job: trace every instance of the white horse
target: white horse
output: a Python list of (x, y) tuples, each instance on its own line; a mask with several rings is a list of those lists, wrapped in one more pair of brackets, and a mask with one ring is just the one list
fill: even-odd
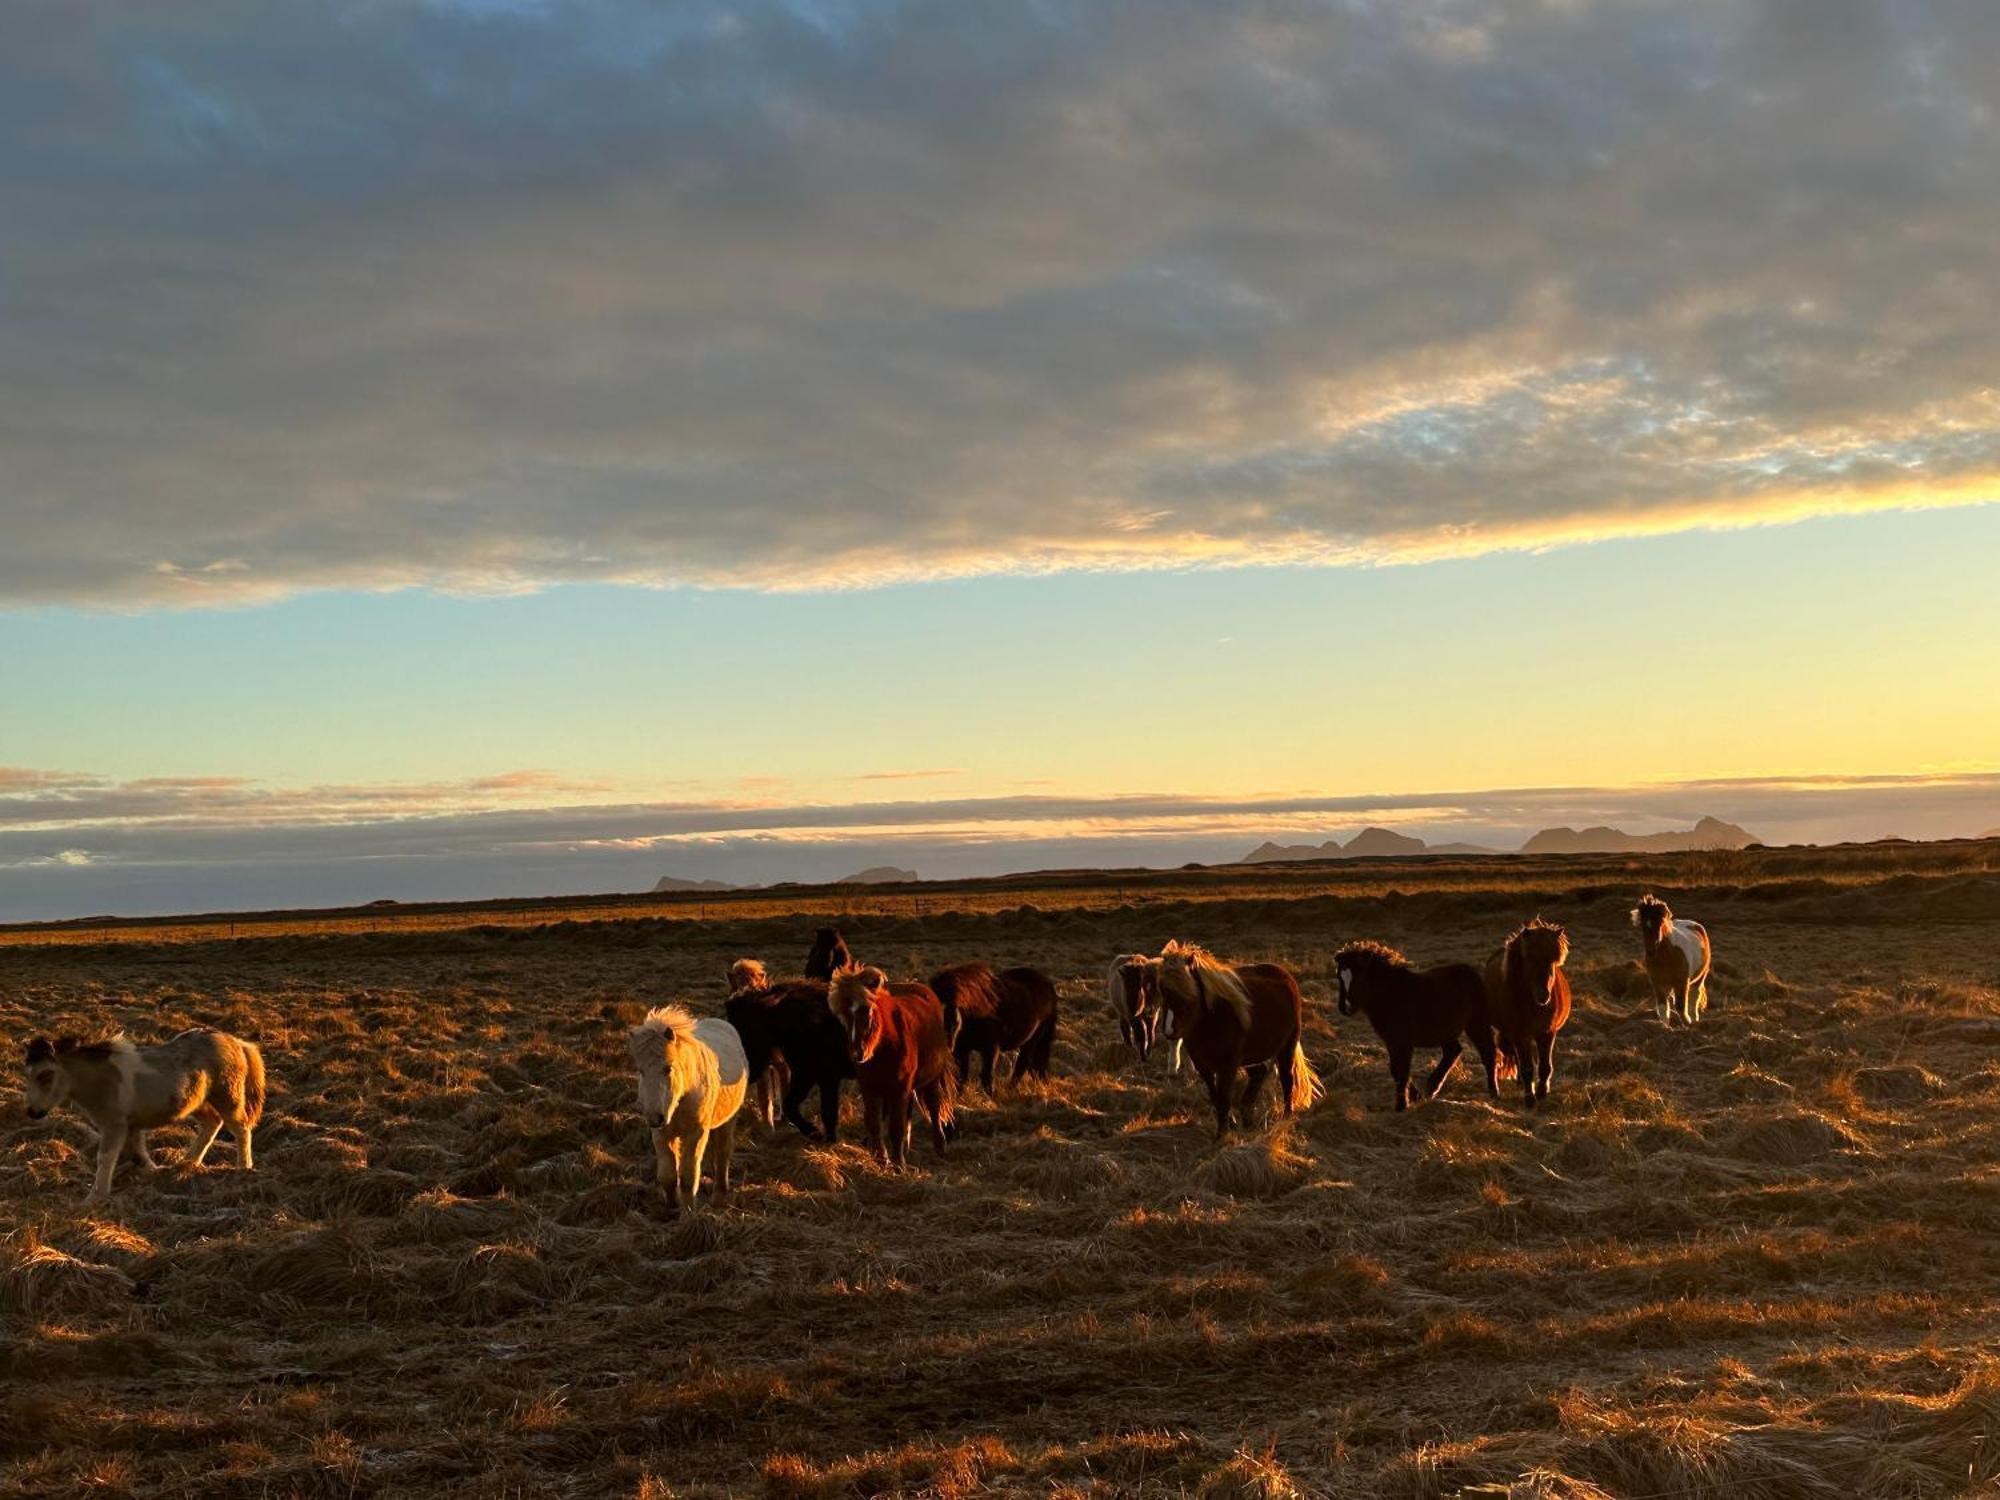
[(91, 1044), (72, 1037), (32, 1039), (26, 1048), (24, 1089), (27, 1115), (38, 1120), (66, 1102), (75, 1104), (99, 1131), (99, 1152), (94, 1183), (86, 1203), (106, 1202), (120, 1157), (128, 1153), (146, 1170), (156, 1168), (145, 1138), (149, 1130), (195, 1116), (201, 1126), (198, 1140), (184, 1160), (188, 1168), (199, 1168), (225, 1122), (237, 1143), (239, 1169), (253, 1168), (252, 1135), (265, 1103), (265, 1072), (258, 1046), (222, 1032), (199, 1029), (182, 1032), (161, 1045), (141, 1048), (122, 1036)]
[(736, 1116), (745, 1100), (748, 1084), (748, 1061), (738, 1034), (728, 1022), (715, 1018), (698, 1019), (678, 1004), (653, 1009), (630, 1033), (630, 1049), (637, 1070), (640, 1111), (653, 1135), (656, 1179), (678, 1209), (695, 1205), (703, 1157), (712, 1139), (715, 1152), (712, 1169), (718, 1193), (727, 1196)]
[[(1142, 954), (1127, 954), (1113, 959), (1106, 976), (1107, 993), (1123, 1037), (1143, 1065), (1156, 1042), (1162, 1011), (1159, 990), (1159, 960)], [(1166, 1042), (1170, 1074), (1180, 1074), (1183, 1063), (1181, 1038), (1170, 1036)]]

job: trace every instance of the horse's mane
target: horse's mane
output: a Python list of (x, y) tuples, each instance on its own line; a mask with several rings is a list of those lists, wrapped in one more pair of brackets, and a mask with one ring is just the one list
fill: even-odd
[(676, 1003), (652, 1008), (639, 1025), (632, 1028), (632, 1038), (635, 1044), (643, 1039), (657, 1037), (663, 1045), (693, 1041), (697, 1018), (684, 1006)]
[(1665, 939), (1673, 930), (1673, 915), (1666, 903), (1649, 893), (1642, 896), (1631, 914), (1632, 923), (1644, 933), (1648, 930), (1644, 918), (1652, 911), (1657, 910), (1660, 914), (1658, 932), (1660, 938)]
[(867, 994), (887, 985), (887, 976), (879, 969), (852, 960), (835, 970), (828, 984), (828, 1005), (837, 1017), (844, 1021), (853, 1003), (853, 992), (858, 989)]
[(733, 962), (728, 969), (728, 985), (732, 996), (747, 990), (768, 988), (767, 968), (759, 959), (743, 958)]
[(1377, 941), (1364, 939), (1350, 942), (1339, 949), (1334, 956), (1335, 965), (1376, 970), (1391, 968), (1410, 968), (1409, 960), (1397, 950)]
[(1168, 941), (1159, 958), (1163, 966), (1169, 957), (1179, 957), (1190, 970), (1199, 971), (1205, 983), (1204, 987), (1213, 991), (1219, 999), (1230, 1007), (1241, 1027), (1248, 1032), (1253, 1022), (1254, 1012), (1252, 1002), (1241, 978), (1233, 967), (1220, 960), (1207, 950), (1195, 944)]
[(60, 1035), (52, 1044), (45, 1038), (36, 1038), (29, 1043), (26, 1060), (31, 1064), (54, 1056), (75, 1057), (100, 1061), (119, 1055), (135, 1054), (138, 1048), (123, 1032), (111, 1036), (87, 1040), (75, 1035)]

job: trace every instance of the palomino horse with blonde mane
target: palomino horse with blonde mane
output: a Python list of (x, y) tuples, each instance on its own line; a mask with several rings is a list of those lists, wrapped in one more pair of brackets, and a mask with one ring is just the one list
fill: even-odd
[(1501, 1050), (1517, 1066), (1529, 1108), (1547, 1099), (1552, 1076), (1554, 1039), (1571, 1014), (1571, 990), (1563, 967), (1570, 949), (1565, 929), (1536, 917), (1513, 932), (1485, 966), (1488, 1014)]
[[(1232, 1107), (1239, 1123), (1249, 1128), (1250, 1114), (1267, 1075), (1275, 1068), (1280, 1082), (1279, 1103), (1287, 1116), (1314, 1103), (1324, 1091), (1302, 1049), (1303, 998), (1291, 971), (1277, 964), (1227, 965), (1196, 945), (1169, 941), (1159, 958), (1158, 984), (1168, 1037), (1184, 1043), (1186, 1054), (1207, 1085), (1216, 1114), (1218, 1140), (1227, 1133)], [(1246, 1073), (1241, 1099), (1234, 1094), (1237, 1071)]]
[(727, 1196), (736, 1117), (748, 1093), (749, 1069), (738, 1033), (727, 1021), (714, 1018), (697, 1019), (682, 1006), (655, 1007), (629, 1034), (630, 1050), (637, 1072), (640, 1111), (653, 1135), (656, 1179), (677, 1209), (694, 1207), (705, 1150), (713, 1143), (712, 1171), (718, 1194)]

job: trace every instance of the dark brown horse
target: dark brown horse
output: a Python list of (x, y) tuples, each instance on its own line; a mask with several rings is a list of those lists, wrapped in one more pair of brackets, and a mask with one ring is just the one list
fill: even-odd
[(912, 1095), (921, 1100), (930, 1118), (934, 1142), (941, 1155), (954, 1120), (957, 1075), (947, 1039), (943, 1009), (936, 995), (925, 984), (889, 982), (880, 969), (850, 964), (837, 971), (829, 989), (829, 1007), (846, 1035), (849, 1055), (864, 1101), (867, 1137), (877, 1159), (901, 1167), (906, 1161), (910, 1132)]
[[(782, 1103), (782, 1115), (809, 1139), (837, 1140), (841, 1082), (852, 1074), (845, 1032), (829, 1010), (827, 983), (816, 980), (794, 980), (738, 991), (727, 1001), (724, 1015), (742, 1039), (751, 1078), (762, 1080), (781, 1062), (787, 1070)], [(804, 1100), (816, 1087), (820, 1093), (820, 1128), (816, 1129), (801, 1113)]]
[[(1158, 989), (1159, 960), (1140, 954), (1126, 954), (1114, 959), (1107, 972), (1107, 991), (1123, 1037), (1141, 1063), (1145, 1062), (1154, 1044), (1160, 1022), (1161, 1007)], [(1179, 1073), (1181, 1064), (1181, 1046), (1180, 1041), (1169, 1039), (1169, 1071)]]
[(960, 1078), (969, 1082), (973, 1055), (981, 1057), (981, 1084), (992, 1097), (994, 1063), (999, 1052), (1016, 1052), (1009, 1082), (1016, 1085), (1031, 1075), (1047, 1079), (1057, 1023), (1058, 997), (1054, 982), (1034, 968), (1018, 967), (995, 971), (986, 963), (974, 962), (947, 968), (930, 977), (930, 986), (941, 1002)]
[(1485, 982), (1479, 969), (1462, 962), (1418, 970), (1398, 951), (1377, 942), (1361, 941), (1342, 946), (1334, 956), (1340, 1013), (1348, 1016), (1360, 1009), (1384, 1043), (1395, 1088), (1395, 1110), (1406, 1110), (1411, 1094), (1412, 1057), (1416, 1047), (1439, 1047), (1442, 1056), (1424, 1084), (1424, 1098), (1435, 1098), (1462, 1057), (1462, 1039), (1469, 1039), (1484, 1065), (1489, 1093), (1498, 1098), (1497, 1047), (1487, 1012)]
[(1529, 1108), (1547, 1099), (1553, 1068), (1554, 1041), (1571, 1011), (1571, 991), (1563, 966), (1570, 951), (1565, 929), (1536, 917), (1516, 930), (1487, 962), (1484, 975), (1489, 1015), (1502, 1051), (1516, 1062)]
[[(1184, 1041), (1186, 1053), (1207, 1085), (1216, 1114), (1218, 1140), (1226, 1134), (1233, 1108), (1238, 1122), (1248, 1128), (1250, 1114), (1266, 1078), (1275, 1066), (1280, 1082), (1279, 1102), (1286, 1116), (1313, 1103), (1324, 1092), (1302, 1049), (1303, 1000), (1294, 975), (1277, 964), (1226, 965), (1198, 946), (1169, 941), (1160, 957), (1159, 988), (1168, 1036)], [(1238, 1070), (1246, 1075), (1241, 1099), (1234, 1094)]]
[(852, 963), (852, 956), (841, 934), (833, 927), (817, 928), (815, 939), (805, 964), (804, 973), (807, 978), (830, 981), (837, 970)]
[[(790, 1086), (790, 1070), (782, 1054), (774, 1052), (769, 1058), (768, 1067), (752, 1073), (755, 1089), (755, 1115), (767, 1129), (776, 1125), (779, 1101)], [(731, 962), (727, 972), (727, 993), (731, 996), (744, 992), (767, 989), (769, 983), (765, 965), (757, 959), (741, 958)]]

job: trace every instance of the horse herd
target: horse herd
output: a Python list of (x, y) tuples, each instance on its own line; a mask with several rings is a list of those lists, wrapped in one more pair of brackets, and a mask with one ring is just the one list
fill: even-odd
[[(781, 1115), (809, 1139), (836, 1139), (842, 1084), (852, 1077), (862, 1096), (867, 1143), (880, 1162), (903, 1166), (916, 1108), (921, 1106), (940, 1154), (956, 1131), (956, 1096), (978, 1060), (979, 1083), (992, 1096), (995, 1059), (1012, 1053), (1011, 1083), (1048, 1075), (1060, 1004), (1055, 983), (1036, 969), (963, 962), (915, 983), (855, 961), (837, 930), (820, 928), (800, 978), (772, 980), (760, 960), (740, 959), (730, 966), (724, 1016), (699, 1018), (679, 1004), (654, 1008), (628, 1034), (641, 1114), (652, 1135), (656, 1180), (677, 1208), (693, 1206), (706, 1162), (719, 1193), (727, 1194), (735, 1127), (753, 1090), (767, 1127)], [(1457, 963), (1420, 969), (1384, 943), (1352, 941), (1333, 954), (1339, 1013), (1365, 1015), (1386, 1048), (1397, 1111), (1408, 1108), (1415, 1051), (1435, 1047), (1441, 1056), (1423, 1084), (1426, 1099), (1438, 1095), (1470, 1041), (1496, 1099), (1502, 1077), (1518, 1076), (1529, 1108), (1548, 1098), (1555, 1040), (1571, 1011), (1566, 930), (1536, 917), (1516, 928), (1482, 966)], [(1125, 1041), (1142, 1064), (1164, 1033), (1172, 1071), (1191, 1061), (1212, 1103), (1219, 1140), (1233, 1121), (1247, 1128), (1267, 1078), (1277, 1076), (1276, 1105), (1289, 1117), (1324, 1093), (1302, 1047), (1304, 1002), (1296, 977), (1280, 963), (1228, 964), (1197, 945), (1171, 940), (1158, 955), (1120, 955), (1107, 970), (1107, 993)], [(117, 1164), (127, 1156), (150, 1169), (147, 1131), (193, 1117), (203, 1131), (188, 1164), (198, 1167), (223, 1124), (230, 1126), (242, 1170), (252, 1166), (251, 1138), (264, 1106), (264, 1065), (256, 1045), (221, 1032), (197, 1029), (144, 1049), (125, 1039), (34, 1038), (26, 1048), (24, 1094), (31, 1119), (70, 1102), (99, 1128), (99, 1157), (89, 1203), (105, 1202)], [(1707, 932), (1648, 894), (1631, 913), (1661, 1022), (1696, 1022), (1704, 1012), (1711, 955)], [(806, 1119), (801, 1106), (817, 1090), (819, 1123)]]

